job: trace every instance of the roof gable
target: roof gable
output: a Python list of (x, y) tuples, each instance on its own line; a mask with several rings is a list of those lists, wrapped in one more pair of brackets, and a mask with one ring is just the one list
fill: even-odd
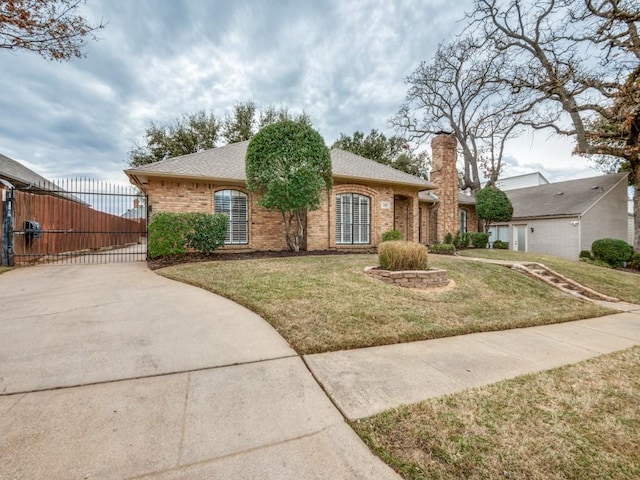
[[(246, 182), (245, 161), (249, 141), (244, 141), (204, 151), (171, 158), (139, 167), (125, 170), (130, 179), (157, 176), (165, 177), (196, 178), (240, 182)], [(330, 153), (334, 178), (370, 182), (399, 184), (418, 188), (422, 190), (436, 188), (434, 185), (423, 179), (340, 149), (332, 149)]]
[(613, 188), (627, 177), (626, 173), (614, 174), (567, 181), (505, 191), (514, 208), (513, 219), (540, 217), (555, 217), (581, 215)]

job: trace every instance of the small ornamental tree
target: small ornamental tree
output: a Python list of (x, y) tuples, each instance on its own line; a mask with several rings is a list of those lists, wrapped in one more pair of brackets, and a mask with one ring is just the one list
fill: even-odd
[(292, 251), (298, 251), (305, 246), (306, 220), (306, 211), (319, 209), (321, 192), (332, 185), (332, 175), (330, 155), (321, 135), (311, 127), (302, 123), (286, 120), (266, 126), (258, 132), (248, 145), (246, 160), (246, 173), (248, 189), (261, 195), (257, 203), (268, 209), (280, 211), (282, 215), (287, 245)]
[(490, 186), (479, 190), (476, 195), (476, 210), (479, 218), (484, 221), (484, 231), (487, 232), (490, 225), (494, 222), (506, 222), (510, 221), (513, 215), (513, 207), (509, 199), (505, 193), (494, 186)]

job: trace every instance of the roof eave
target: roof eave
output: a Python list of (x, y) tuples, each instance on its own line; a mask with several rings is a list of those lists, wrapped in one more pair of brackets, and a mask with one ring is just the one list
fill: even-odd
[(569, 218), (580, 217), (583, 215), (580, 213), (561, 213), (563, 214), (543, 215), (532, 215), (528, 216), (512, 217), (511, 222), (517, 221), (536, 220), (556, 219)]
[(411, 182), (407, 182), (392, 180), (376, 179), (374, 178), (357, 176), (340, 174), (333, 174), (333, 179), (343, 181), (354, 181), (358, 183), (370, 183), (386, 185), (398, 185), (413, 188), (419, 190), (419, 191), (432, 190), (438, 187), (426, 181), (423, 183)]
[(246, 185), (246, 179), (240, 179), (217, 177), (209, 177), (201, 175), (194, 175), (170, 173), (158, 172), (142, 172), (134, 170), (124, 170), (125, 174), (139, 186), (143, 188), (148, 182), (149, 178), (155, 178), (181, 180), (188, 180), (202, 182), (222, 183), (232, 185)]

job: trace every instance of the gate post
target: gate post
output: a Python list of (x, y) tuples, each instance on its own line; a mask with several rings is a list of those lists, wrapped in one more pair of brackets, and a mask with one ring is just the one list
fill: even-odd
[(14, 266), (14, 250), (13, 246), (14, 226), (14, 220), (13, 215), (14, 207), (15, 191), (12, 186), (7, 189), (2, 188), (2, 266)]

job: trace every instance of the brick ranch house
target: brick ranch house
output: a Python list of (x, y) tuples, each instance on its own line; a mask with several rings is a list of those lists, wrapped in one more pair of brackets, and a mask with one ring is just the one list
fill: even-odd
[[(432, 169), (430, 182), (340, 149), (332, 149), (330, 153), (333, 173), (333, 187), (322, 195), (320, 208), (307, 214), (307, 250), (347, 249), (354, 250), (376, 247), (380, 243), (382, 234), (391, 229), (399, 230), (405, 239), (426, 244), (442, 242), (447, 233), (455, 234), (458, 230), (477, 231), (478, 225), (474, 199), (460, 194), (458, 190), (456, 164), (456, 139), (443, 133), (432, 140)], [(229, 215), (229, 227), (225, 250), (286, 250), (281, 212), (266, 210), (257, 204), (258, 196), (248, 191), (245, 173), (245, 158), (249, 141), (245, 141), (209, 150), (168, 159), (125, 171), (131, 182), (147, 193), (151, 215), (155, 212), (192, 212), (223, 213)]]

